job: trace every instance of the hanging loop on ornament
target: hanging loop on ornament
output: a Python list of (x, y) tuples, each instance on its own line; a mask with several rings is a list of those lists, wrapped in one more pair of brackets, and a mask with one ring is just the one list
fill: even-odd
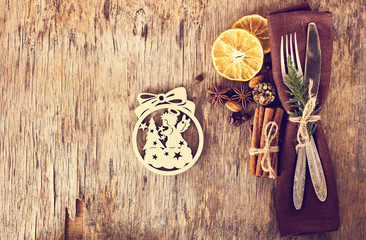
[(158, 94), (142, 93), (138, 95), (138, 100), (140, 104), (135, 110), (136, 116), (140, 117), (146, 112), (150, 109), (158, 105), (165, 104), (169, 104), (185, 108), (186, 109), (194, 114), (195, 108), (195, 104), (187, 99), (187, 96), (186, 89), (182, 87), (179, 87), (172, 90), (165, 94)]
[(165, 98), (164, 94), (160, 94), (156, 97), (158, 97), (159, 102), (164, 102)]

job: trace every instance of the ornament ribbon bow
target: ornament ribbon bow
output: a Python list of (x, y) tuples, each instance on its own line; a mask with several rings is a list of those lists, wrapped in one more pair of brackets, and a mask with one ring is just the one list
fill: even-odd
[(191, 101), (187, 100), (187, 93), (185, 88), (183, 87), (179, 87), (172, 90), (165, 94), (158, 94), (142, 93), (138, 95), (138, 100), (140, 104), (135, 110), (136, 116), (140, 117), (146, 112), (151, 109), (159, 105), (164, 104), (169, 104), (174, 105), (178, 107), (182, 107), (186, 109), (194, 114), (195, 108), (195, 104)]
[[(271, 164), (271, 160), (270, 153), (279, 151), (279, 147), (277, 146), (271, 146), (271, 143), (273, 139), (274, 139), (278, 132), (278, 125), (273, 121), (271, 121), (266, 125), (265, 130), (265, 144), (263, 148), (262, 149), (258, 148), (250, 148), (249, 150), (249, 154), (252, 155), (264, 154), (261, 161), (261, 166), (264, 172), (269, 172), (269, 177), (272, 178), (276, 178), (276, 174)], [(264, 165), (266, 160), (267, 162), (267, 167)]]

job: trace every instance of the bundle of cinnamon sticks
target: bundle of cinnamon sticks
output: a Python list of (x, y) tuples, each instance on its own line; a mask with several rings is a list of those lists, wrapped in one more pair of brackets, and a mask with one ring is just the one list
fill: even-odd
[[(275, 136), (271, 143), (271, 146), (278, 146), (278, 142), (279, 138), (281, 122), (284, 114), (284, 110), (280, 108), (266, 108), (262, 106), (255, 109), (254, 119), (252, 135), (252, 141), (251, 148), (263, 148), (265, 145), (265, 127), (270, 121), (274, 121), (278, 126), (278, 131)], [(258, 177), (268, 177), (270, 172), (265, 172), (262, 168), (261, 163), (263, 156), (263, 154), (256, 155), (250, 155), (249, 173)], [(271, 164), (277, 176), (278, 156), (278, 152), (271, 152), (270, 154), (271, 160)], [(265, 166), (267, 167), (267, 163), (265, 162)]]

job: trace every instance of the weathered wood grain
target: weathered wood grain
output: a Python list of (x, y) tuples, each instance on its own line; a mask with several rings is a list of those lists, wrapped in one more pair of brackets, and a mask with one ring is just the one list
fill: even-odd
[[(80, 198), (84, 203), (84, 238), (117, 239), (279, 239), (273, 204), (274, 181), (254, 178), (248, 174), (248, 149), (250, 145), (250, 132), (245, 124), (238, 129), (227, 124), (228, 110), (208, 104), (205, 99), (205, 89), (213, 85), (214, 81), (227, 86), (240, 86), (218, 76), (211, 64), (210, 48), (217, 36), (241, 16), (254, 13), (262, 14), (302, 2), (298, 0), (280, 1), (236, 1), (140, 1), (74, 1), (52, 0), (21, 1), (8, 0), (0, 2), (0, 181), (1, 239), (59, 239), (64, 237), (66, 207), (72, 219), (76, 214), (75, 199)], [(365, 119), (366, 104), (365, 62), (366, 12), (364, 0), (353, 1), (323, 0), (309, 2), (314, 9), (332, 11), (334, 15), (334, 48), (331, 90), (322, 114), (323, 124), (328, 138), (337, 177), (341, 216), (341, 228), (336, 232), (302, 236), (297, 239), (365, 239), (366, 206)], [(136, 119), (133, 110), (138, 104), (136, 95), (144, 91), (156, 93), (163, 92), (179, 86), (186, 86), (190, 100), (196, 103), (196, 116), (201, 123), (205, 134), (205, 146), (201, 157), (194, 167), (183, 174), (171, 177), (153, 174), (140, 165), (132, 150), (131, 135)], [(193, 80), (198, 73), (205, 73), (205, 80), (197, 85)], [(254, 113), (254, 105), (247, 112)]]

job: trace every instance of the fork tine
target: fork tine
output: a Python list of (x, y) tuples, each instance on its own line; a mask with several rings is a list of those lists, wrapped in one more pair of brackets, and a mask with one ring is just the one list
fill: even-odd
[(283, 40), (283, 36), (281, 36), (280, 54), (281, 70), (283, 80), (286, 74), (285, 64), (284, 53)]
[(286, 48), (285, 46), (286, 52), (286, 57), (285, 62), (287, 65), (288, 53), (289, 55), (288, 50), (288, 37), (286, 33)]
[(290, 41), (288, 42), (290, 42), (289, 46), (290, 50), (291, 60), (293, 64), (294, 68), (295, 66), (294, 57), (293, 50), (292, 35), (291, 33), (290, 35)]
[(301, 64), (299, 57), (299, 54), (297, 44), (296, 32), (295, 31), (294, 38), (294, 44), (296, 56), (296, 62), (298, 70), (298, 73), (301, 75), (303, 75)]

